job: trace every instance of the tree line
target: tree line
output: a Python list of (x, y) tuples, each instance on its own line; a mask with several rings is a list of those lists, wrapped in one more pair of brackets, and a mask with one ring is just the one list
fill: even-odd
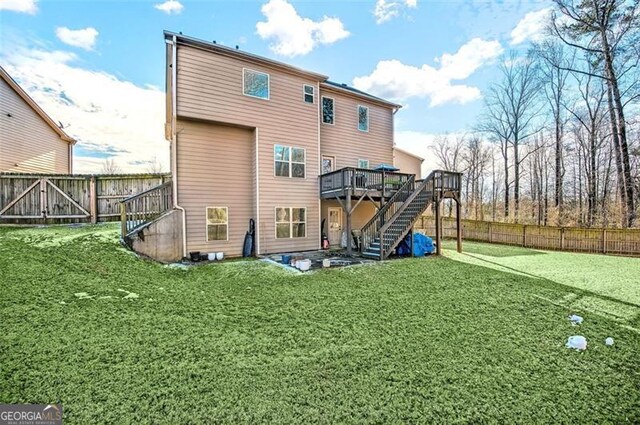
[(638, 0), (553, 0), (554, 6), (548, 20), (545, 37), (527, 51), (511, 51), (504, 55), (499, 66), (500, 79), (490, 85), (485, 95), (482, 113), (474, 127), (465, 135), (441, 135), (435, 139), (433, 149), (440, 167), (463, 172), (463, 212), (467, 218), (546, 225), (631, 227), (639, 225), (640, 183), (640, 9)]

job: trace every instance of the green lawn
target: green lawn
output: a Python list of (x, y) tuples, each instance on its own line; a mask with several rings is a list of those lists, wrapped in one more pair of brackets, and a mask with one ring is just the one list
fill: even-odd
[[(301, 275), (258, 261), (234, 261), (180, 270), (141, 260), (118, 245), (116, 226), (36, 229), (0, 228), (0, 403), (63, 403), (66, 423), (384, 423), (413, 422), (464, 423), (492, 422), (511, 423), (633, 423), (640, 419), (640, 301), (640, 259), (549, 253), (465, 243), (466, 255), (446, 250), (446, 258), (408, 259), (367, 266), (325, 270)], [(580, 332), (590, 341), (588, 350), (581, 353), (564, 348), (567, 337)], [(573, 312), (585, 316), (585, 324), (572, 328), (566, 317)], [(611, 335), (617, 343), (609, 348), (602, 342)]]

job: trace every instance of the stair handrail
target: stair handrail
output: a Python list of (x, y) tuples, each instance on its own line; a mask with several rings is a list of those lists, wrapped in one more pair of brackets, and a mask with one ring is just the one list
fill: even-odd
[(123, 238), (131, 233), (138, 228), (173, 209), (172, 181), (168, 181), (164, 183), (128, 197), (120, 202), (121, 228), (121, 237)]
[[(413, 186), (415, 182), (415, 175), (411, 175), (378, 211), (361, 229), (361, 251), (364, 251), (365, 247), (368, 246), (378, 233), (380, 228), (376, 226), (381, 222), (381, 217), (383, 217), (391, 207), (395, 205), (395, 204), (402, 195), (404, 193), (408, 191), (413, 191)], [(367, 241), (366, 238), (372, 238), (371, 241)]]

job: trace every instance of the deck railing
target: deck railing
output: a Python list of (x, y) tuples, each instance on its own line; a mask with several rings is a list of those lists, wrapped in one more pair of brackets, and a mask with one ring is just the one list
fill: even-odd
[(380, 192), (384, 190), (390, 193), (394, 192), (407, 182), (412, 175), (408, 174), (393, 172), (388, 172), (359, 168), (347, 167), (320, 176), (320, 191), (322, 195), (340, 192), (350, 189), (357, 191), (372, 190)]
[(151, 221), (165, 213), (173, 209), (172, 182), (168, 182), (127, 198), (120, 203), (121, 213), (121, 232), (123, 238), (141, 226)]

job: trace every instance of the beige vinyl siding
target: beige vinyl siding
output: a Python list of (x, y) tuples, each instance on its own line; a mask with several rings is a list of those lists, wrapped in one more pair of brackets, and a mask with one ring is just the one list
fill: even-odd
[[(178, 116), (257, 128), (259, 172), (251, 181), (259, 181), (259, 224), (257, 228), (260, 253), (318, 249), (320, 242), (319, 226), (318, 183), (319, 166), (318, 149), (318, 105), (303, 102), (303, 84), (316, 85), (316, 81), (291, 73), (235, 58), (209, 52), (190, 46), (178, 45), (177, 108)], [(274, 177), (274, 144), (306, 148), (306, 179)], [(275, 239), (275, 207), (305, 207), (307, 211), (307, 238)], [(270, 77), (270, 99), (266, 100), (242, 95), (242, 68), (268, 73)], [(183, 169), (183, 174), (197, 174), (203, 171)], [(199, 196), (195, 191), (185, 196)], [(255, 150), (246, 157), (255, 157)], [(247, 170), (249, 177), (253, 171)]]
[[(382, 163), (392, 163), (393, 159), (392, 149), (393, 145), (393, 116), (392, 109), (367, 102), (366, 99), (353, 97), (340, 91), (335, 91), (323, 86), (320, 91), (320, 98), (324, 96), (334, 98), (334, 126), (322, 123), (320, 128), (321, 138), (321, 155), (336, 156), (336, 169), (347, 167), (357, 167), (359, 159), (368, 159), (371, 169)], [(358, 130), (358, 105), (369, 107), (369, 132), (364, 132)]]
[(0, 79), (0, 172), (59, 173), (66, 174), (70, 172), (70, 144), (63, 140), (59, 136), (4, 80)]
[(393, 149), (394, 156), (393, 165), (398, 168), (399, 168), (401, 173), (411, 174), (415, 174), (417, 179), (421, 179), (421, 172), (422, 160), (414, 156), (408, 154), (398, 149)]
[[(254, 130), (207, 123), (179, 120), (177, 127), (178, 133), (177, 154), (178, 176), (178, 202), (186, 211), (187, 252), (195, 251), (208, 252), (223, 252), (230, 257), (242, 255), (244, 238), (250, 218), (254, 217), (253, 178), (252, 171), (254, 167), (252, 151), (255, 145)], [(206, 226), (206, 207), (228, 207), (228, 241), (207, 241)]]

